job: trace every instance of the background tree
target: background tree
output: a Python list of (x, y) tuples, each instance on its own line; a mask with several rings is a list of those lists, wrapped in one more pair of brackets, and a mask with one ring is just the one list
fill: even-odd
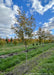
[(48, 41), (49, 42), (47, 43), (52, 42), (54, 36), (51, 34), (49, 30), (46, 30), (46, 31), (41, 28), (40, 27), (37, 33), (39, 41), (39, 43), (44, 43)]
[[(28, 37), (29, 39), (32, 37), (32, 33), (35, 29), (36, 26), (34, 17), (32, 16), (28, 17), (30, 18), (26, 17), (26, 15), (24, 11), (22, 13), (19, 11), (18, 10), (19, 14), (18, 17), (16, 19), (16, 24), (15, 22), (14, 27), (11, 28), (14, 29), (15, 33), (18, 37), (18, 38), (22, 39), (23, 42), (25, 46), (26, 50), (27, 50), (27, 42), (26, 40)], [(26, 37), (27, 37), (27, 38), (26, 38)]]
[(47, 30), (45, 34), (46, 34), (46, 40), (47, 38), (49, 43), (52, 42), (53, 38), (54, 38), (52, 34), (51, 34), (49, 30)]
[(45, 43), (46, 34), (44, 30), (41, 28), (40, 27), (37, 33), (40, 45), (41, 43)]
[(8, 37), (6, 37), (6, 43), (8, 43)]
[(11, 36), (10, 42), (11, 40), (11, 44), (13, 40)]
[(42, 29), (40, 27), (38, 31), (37, 30), (38, 40), (39, 38), (39, 42), (41, 45), (42, 37)]
[(13, 43), (15, 45), (19, 44), (18, 43), (18, 41), (15, 36)]
[(2, 46), (6, 44), (5, 40), (1, 38), (0, 39), (0, 46)]

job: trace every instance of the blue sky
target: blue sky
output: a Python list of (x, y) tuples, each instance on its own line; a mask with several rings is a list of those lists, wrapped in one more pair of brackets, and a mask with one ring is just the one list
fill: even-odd
[(15, 35), (11, 29), (11, 24), (12, 26), (15, 22), (14, 23), (15, 15), (17, 15), (17, 9), (22, 10), (20, 11), (25, 11), (26, 12), (26, 16), (33, 15), (34, 15), (36, 23), (37, 26), (35, 31), (37, 31), (40, 26), (44, 27), (43, 28), (43, 29), (48, 30), (52, 30), (51, 33), (54, 34), (54, 0), (0, 0), (0, 37), (10, 37), (8, 38), (13, 37), (14, 39), (14, 35)]

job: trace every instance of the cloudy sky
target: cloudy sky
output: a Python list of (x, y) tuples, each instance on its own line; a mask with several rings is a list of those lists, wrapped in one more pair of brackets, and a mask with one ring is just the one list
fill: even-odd
[(11, 29), (11, 24), (12, 26), (15, 22), (14, 19), (15, 21), (15, 17), (17, 14), (17, 10), (19, 10), (19, 7), (21, 11), (25, 11), (26, 12), (26, 16), (33, 15), (34, 15), (36, 22), (36, 24), (37, 26), (35, 31), (37, 31), (39, 27), (40, 26), (46, 29), (46, 30), (49, 29), (47, 30), (52, 30), (51, 33), (54, 34), (54, 0), (0, 0), (0, 37), (5, 37), (3, 38), (7, 37), (11, 38), (9, 37), (14, 37), (15, 35)]

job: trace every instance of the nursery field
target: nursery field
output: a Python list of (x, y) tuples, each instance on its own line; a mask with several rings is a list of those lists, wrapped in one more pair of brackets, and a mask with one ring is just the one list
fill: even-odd
[(35, 43), (34, 47), (31, 43), (31, 45), (28, 45), (28, 52), (26, 52), (24, 45), (20, 44), (15, 46), (11, 46), (11, 44), (9, 47), (9, 45), (1, 47), (0, 48), (0, 75), (54, 75), (54, 43), (50, 43), (48, 44), (36, 45)]

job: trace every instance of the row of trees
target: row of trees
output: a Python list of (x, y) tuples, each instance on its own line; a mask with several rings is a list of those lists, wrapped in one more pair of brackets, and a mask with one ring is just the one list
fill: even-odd
[(46, 43), (44, 42), (48, 43), (46, 42), (50, 43), (48, 42), (54, 42), (54, 36), (49, 32), (51, 31), (46, 30), (46, 31), (41, 28), (38, 29), (40, 30), (38, 30), (36, 35), (34, 36), (38, 36), (39, 41), (40, 45), (42, 43)]
[(18, 39), (14, 38), (16, 39), (11, 39), (13, 38), (9, 39), (8, 38), (4, 39), (0, 38), (0, 45), (2, 46), (6, 44), (12, 44), (10, 45), (14, 44), (14, 45), (18, 44)]
[[(23, 39), (26, 41), (26, 45), (33, 44), (31, 45), (37, 44), (35, 45), (41, 44), (54, 42), (54, 36), (50, 34), (51, 35), (47, 35), (50, 33), (45, 33), (44, 37), (43, 34), (40, 34), (39, 30), (35, 36), (38, 36), (38, 38), (30, 39)], [(15, 39), (17, 38), (13, 39), (12, 38), (10, 39), (7, 38), (5, 39), (0, 38), (0, 45), (2, 45), (2, 46), (7, 44), (11, 44), (12, 46), (12, 44), (16, 45), (20, 43), (23, 43), (22, 39)]]
[[(22, 39), (22, 40), (24, 44), (26, 49), (27, 49), (27, 40), (25, 39), (32, 39), (33, 35), (32, 33), (34, 32), (36, 27), (36, 23), (34, 18), (33, 15), (32, 15), (28, 17), (27, 18), (25, 12), (22, 12), (18, 10), (18, 14), (19, 14), (17, 18), (16, 16), (16, 21), (14, 25), (13, 24), (12, 28), (15, 32), (15, 33), (18, 37), (18, 38)], [(38, 36), (38, 41), (41, 45), (42, 41), (43, 43), (47, 42), (45, 41), (48, 40), (48, 42), (52, 42), (54, 39), (52, 41), (52, 39), (54, 36), (51, 34), (50, 33), (48, 30), (47, 32), (43, 30), (40, 28), (39, 29), (37, 32), (37, 35), (34, 36)], [(25, 36), (26, 36), (26, 37), (25, 38)], [(30, 42), (31, 42), (31, 41), (30, 40)]]
[[(9, 42), (16, 44), (15, 45), (20, 42), (19, 40), (21, 40), (21, 42), (23, 42), (25, 46), (25, 48), (27, 48), (27, 44), (30, 43), (32, 43), (37, 42), (41, 44), (42, 43), (48, 42), (52, 42), (54, 39), (53, 40), (54, 36), (52, 34), (51, 35), (49, 31), (45, 31), (41, 28), (38, 29), (40, 30), (38, 30), (36, 35), (34, 35), (38, 37), (39, 38), (32, 39), (33, 35), (32, 33), (35, 31), (36, 25), (35, 18), (32, 16), (34, 15), (32, 15), (28, 17), (26, 16), (25, 12), (22, 12), (18, 10), (18, 14), (20, 14), (16, 17), (16, 21), (15, 24), (11, 27), (14, 31), (14, 32), (18, 38), (18, 41), (15, 37), (14, 41), (11, 37), (10, 41), (7, 37), (6, 40), (7, 45)], [(3, 42), (0, 38), (0, 44), (4, 42), (4, 39)]]

